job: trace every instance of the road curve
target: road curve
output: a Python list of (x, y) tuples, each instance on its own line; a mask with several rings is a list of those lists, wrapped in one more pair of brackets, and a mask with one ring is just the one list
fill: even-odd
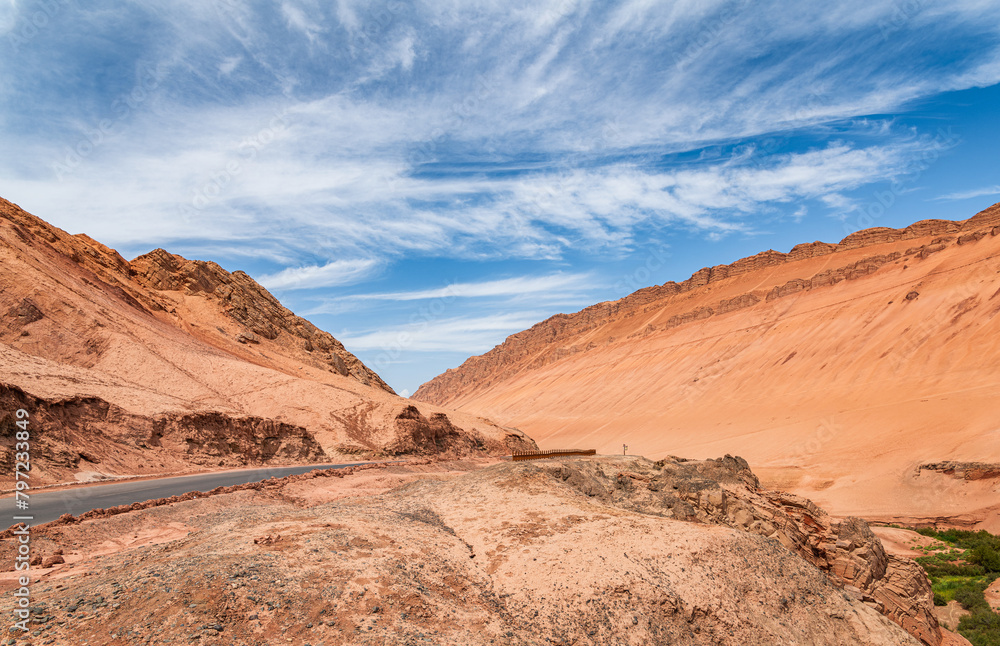
[(67, 513), (77, 516), (93, 509), (106, 508), (188, 493), (193, 491), (206, 492), (218, 487), (257, 482), (271, 478), (306, 473), (315, 469), (334, 469), (371, 463), (313, 465), (252, 469), (150, 479), (74, 488), (47, 490), (29, 493), (30, 508), (26, 510), (15, 510), (15, 500), (13, 495), (0, 500), (0, 526), (5, 527), (22, 521), (15, 520), (14, 516), (32, 516), (27, 522), (33, 526), (52, 521)]

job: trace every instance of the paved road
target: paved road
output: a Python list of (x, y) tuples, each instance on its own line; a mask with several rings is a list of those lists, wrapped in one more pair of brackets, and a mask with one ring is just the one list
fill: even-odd
[(193, 491), (206, 492), (220, 486), (229, 486), (265, 480), (271, 477), (281, 477), (309, 472), (315, 469), (333, 469), (354, 466), (349, 464), (300, 466), (253, 469), (125, 482), (64, 489), (60, 488), (30, 492), (30, 511), (15, 511), (14, 496), (0, 498), (0, 528), (5, 528), (19, 521), (12, 519), (16, 515), (26, 515), (35, 517), (28, 523), (37, 525), (51, 521), (66, 513), (79, 515), (96, 508), (105, 508), (187, 493)]

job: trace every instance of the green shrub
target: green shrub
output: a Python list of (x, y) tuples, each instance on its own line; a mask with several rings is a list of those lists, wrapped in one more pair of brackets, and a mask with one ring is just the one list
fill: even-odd
[(1000, 616), (988, 610), (975, 612), (970, 615), (961, 618), (958, 628), (959, 632), (975, 646), (1000, 646)]
[(925, 570), (931, 578), (951, 576), (964, 577), (980, 577), (986, 573), (981, 566), (968, 564), (958, 564), (946, 561), (942, 561), (935, 556), (928, 556), (926, 557), (919, 557), (915, 560), (924, 567)]
[(987, 572), (1000, 572), (1000, 554), (994, 546), (988, 543), (984, 542), (976, 545), (965, 557), (968, 562), (980, 566)]
[(991, 612), (991, 608), (985, 598), (983, 592), (986, 586), (980, 582), (975, 582), (957, 589), (953, 598), (964, 606), (968, 610), (974, 613), (983, 610)]
[[(1000, 576), (1000, 538), (985, 531), (950, 530), (938, 531), (927, 527), (916, 530), (921, 534), (950, 544), (954, 549), (945, 553), (937, 552), (932, 548), (923, 551), (933, 553), (916, 559), (924, 568), (932, 580), (935, 605), (944, 605), (952, 597), (972, 613), (962, 618), (957, 630), (975, 646), (1000, 646), (1000, 615), (993, 613), (982, 592)], [(955, 550), (962, 550), (961, 555)]]
[(995, 552), (1000, 553), (1000, 536), (996, 536), (984, 530), (975, 531), (951, 529), (940, 531), (929, 528), (921, 528), (916, 530), (919, 534), (945, 542), (966, 550), (973, 550), (980, 546), (984, 546)]

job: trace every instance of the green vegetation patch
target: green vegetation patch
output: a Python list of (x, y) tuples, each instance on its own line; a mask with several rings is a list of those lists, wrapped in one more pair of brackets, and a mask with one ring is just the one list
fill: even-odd
[(952, 600), (957, 601), (972, 614), (961, 619), (957, 631), (975, 646), (1000, 646), (1000, 615), (993, 612), (982, 593), (1000, 576), (1000, 538), (985, 531), (951, 530), (938, 531), (930, 528), (917, 529), (920, 534), (946, 543), (916, 549), (927, 554), (916, 559), (925, 569), (932, 583), (935, 605), (945, 605)]
[[(982, 597), (982, 592), (989, 586), (996, 577), (992, 576), (971, 577), (959, 576), (941, 576), (939, 577), (931, 577), (932, 587), (935, 594), (936, 605), (944, 605), (953, 600), (957, 600), (968, 607), (961, 599), (969, 599), (967, 590), (978, 589), (978, 594)], [(942, 599), (942, 603), (937, 603), (938, 598)]]
[(1000, 615), (990, 611), (975, 612), (971, 615), (963, 617), (960, 621), (957, 631), (976, 646), (1000, 646)]

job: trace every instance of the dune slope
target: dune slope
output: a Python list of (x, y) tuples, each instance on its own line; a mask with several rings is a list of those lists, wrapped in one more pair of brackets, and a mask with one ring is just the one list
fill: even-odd
[(945, 462), (1000, 463), (1000, 370), (1000, 204), (964, 221), (924, 220), (904, 229), (875, 228), (854, 233), (837, 244), (799, 244), (787, 254), (769, 251), (726, 265), (702, 269), (687, 281), (646, 288), (618, 301), (598, 304), (571, 315), (559, 315), (508, 338), (504, 343), (423, 385), (413, 398), (490, 417), (525, 430), (544, 448), (596, 447), (601, 452), (631, 451), (655, 458), (671, 454), (703, 457), (728, 451), (743, 455), (767, 484), (810, 497), (836, 514), (915, 522), (946, 522), (1000, 529), (996, 507), (1000, 469), (973, 471), (935, 466)]

